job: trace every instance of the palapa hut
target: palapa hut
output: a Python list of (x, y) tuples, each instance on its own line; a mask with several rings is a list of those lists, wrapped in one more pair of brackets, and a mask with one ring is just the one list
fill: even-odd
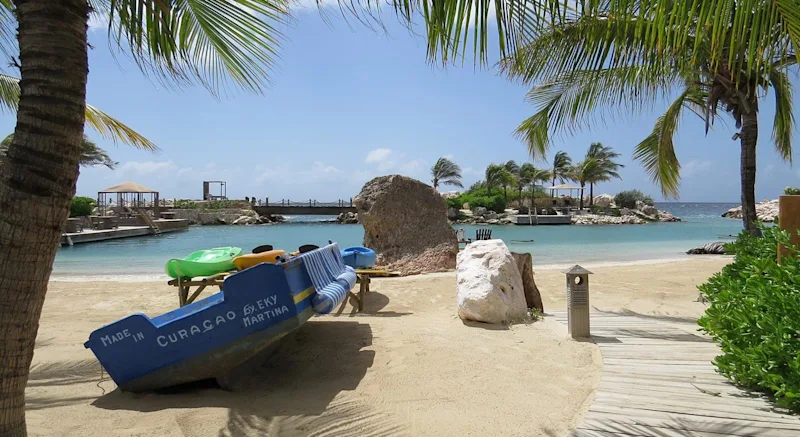
[(137, 211), (143, 211), (151, 212), (154, 218), (159, 218), (159, 192), (132, 181), (127, 181), (120, 184), (110, 187), (98, 192), (98, 208), (101, 216), (107, 216), (109, 212), (113, 211), (117, 217), (131, 217), (135, 215)]
[(554, 206), (556, 202), (555, 199), (558, 194), (559, 190), (569, 190), (569, 198), (574, 198), (573, 194), (573, 190), (579, 193), (580, 196), (579, 199), (583, 197), (584, 187), (565, 184), (561, 184), (559, 185), (555, 185), (547, 189), (551, 191), (551, 197), (553, 198)]

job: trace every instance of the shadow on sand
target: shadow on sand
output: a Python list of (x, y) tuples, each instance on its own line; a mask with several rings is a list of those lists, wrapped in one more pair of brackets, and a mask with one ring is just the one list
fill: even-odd
[[(398, 429), (387, 417), (374, 411), (369, 404), (343, 401), (332, 402), (340, 392), (354, 390), (373, 364), (375, 351), (362, 349), (372, 345), (372, 331), (369, 325), (355, 322), (329, 322), (309, 321), (292, 336), (285, 338), (276, 353), (260, 368), (254, 372), (250, 381), (240, 392), (230, 392), (219, 389), (212, 380), (187, 384), (156, 393), (134, 394), (117, 390), (96, 400), (92, 405), (101, 409), (150, 412), (168, 409), (190, 409), (208, 407), (228, 408), (228, 423), (218, 432), (221, 436), (279, 435), (383, 435), (396, 434)], [(362, 424), (368, 428), (349, 429), (352, 422), (360, 422), (370, 419)]]
[(348, 296), (347, 300), (341, 305), (333, 315), (340, 317), (356, 317), (360, 316), (381, 317), (399, 317), (412, 314), (414, 313), (409, 312), (382, 311), (390, 302), (389, 297), (373, 290), (365, 294), (362, 313), (357, 311), (357, 300), (352, 296)]

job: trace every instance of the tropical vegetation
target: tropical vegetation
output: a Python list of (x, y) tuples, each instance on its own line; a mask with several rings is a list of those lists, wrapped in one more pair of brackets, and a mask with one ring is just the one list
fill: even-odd
[(614, 202), (618, 208), (622, 208), (635, 209), (637, 202), (641, 202), (647, 205), (654, 205), (653, 198), (638, 190), (630, 190), (628, 191), (620, 191), (614, 198)]
[[(86, 136), (84, 135), (81, 144), (81, 154), (79, 160), (79, 165), (87, 167), (94, 166), (104, 166), (113, 170), (118, 163), (112, 160), (106, 151), (100, 147)], [(6, 156), (9, 147), (13, 139), (13, 134), (9, 134), (0, 144), (0, 158)]]
[[(726, 252), (735, 254), (734, 260), (698, 288), (709, 305), (699, 324), (720, 346), (723, 354), (714, 359), (718, 371), (736, 383), (753, 390), (764, 392), (774, 397), (779, 403), (800, 412), (800, 343), (797, 339), (800, 325), (797, 315), (800, 311), (800, 261), (797, 247), (792, 245), (788, 233), (776, 227), (762, 228), (763, 238), (756, 238), (745, 230), (734, 243), (726, 245)], [(781, 258), (781, 264), (777, 260), (777, 248), (779, 244), (787, 248), (789, 255)]]
[(432, 183), (435, 190), (441, 185), (448, 185), (460, 187), (463, 187), (461, 180), (462, 179), (461, 168), (450, 160), (444, 157), (440, 157), (431, 169)]
[(797, 71), (796, 49), (800, 39), (800, 8), (796, 1), (755, 0), (742, 2), (724, 1), (636, 1), (613, 0), (601, 2), (575, 2), (577, 9), (567, 13), (567, 2), (552, 2), (550, 28), (532, 32), (502, 64), (509, 77), (534, 85), (527, 96), (537, 110), (516, 129), (534, 156), (543, 156), (549, 147), (552, 133), (571, 132), (608, 120), (608, 108), (619, 108), (614, 113), (636, 116), (668, 94), (677, 98), (657, 120), (652, 132), (635, 147), (634, 158), (639, 161), (666, 197), (678, 198), (680, 167), (672, 140), (683, 114), (687, 108), (705, 121), (706, 133), (721, 111), (730, 114), (737, 129), (733, 139), (739, 140), (741, 160), (741, 182), (744, 228), (757, 235), (755, 204), (756, 151), (759, 103), (770, 90), (775, 100), (772, 140), (780, 157), (791, 162), (794, 122), (790, 71)]
[(82, 196), (75, 196), (72, 200), (70, 206), (70, 217), (82, 217), (87, 216), (91, 216), (95, 206), (95, 201), (93, 198)]
[(594, 159), (597, 163), (595, 174), (590, 176), (587, 181), (590, 185), (589, 196), (589, 205), (592, 206), (594, 202), (593, 189), (596, 183), (609, 180), (613, 178), (622, 179), (617, 170), (625, 166), (614, 161), (614, 160), (622, 155), (614, 151), (611, 147), (602, 145), (602, 143), (596, 142), (591, 144), (586, 154), (586, 159)]
[(559, 151), (554, 156), (552, 168), (552, 183), (555, 187), (557, 178), (562, 184), (568, 179), (572, 166), (572, 161), (567, 152)]

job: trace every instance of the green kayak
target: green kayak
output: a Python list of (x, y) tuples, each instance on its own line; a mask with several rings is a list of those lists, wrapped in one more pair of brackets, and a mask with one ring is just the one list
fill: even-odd
[(237, 247), (221, 247), (211, 249), (196, 251), (182, 259), (172, 259), (167, 262), (165, 268), (167, 275), (173, 278), (190, 278), (202, 276), (210, 276), (235, 269), (232, 259), (242, 254), (242, 249)]

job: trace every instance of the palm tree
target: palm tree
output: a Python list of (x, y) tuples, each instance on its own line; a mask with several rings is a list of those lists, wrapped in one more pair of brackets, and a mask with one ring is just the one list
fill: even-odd
[(569, 172), (569, 178), (580, 184), (581, 192), (579, 203), (579, 209), (583, 210), (583, 193), (586, 183), (593, 181), (597, 182), (610, 179), (610, 177), (603, 175), (603, 169), (599, 161), (595, 158), (587, 157), (582, 161), (574, 165)]
[(567, 152), (560, 151), (555, 154), (553, 162), (552, 177), (552, 185), (555, 186), (556, 184), (556, 179), (559, 179), (563, 184), (572, 166), (572, 161)]
[(625, 166), (614, 161), (614, 159), (620, 157), (621, 155), (613, 150), (610, 146), (604, 146), (602, 143), (596, 142), (590, 145), (586, 155), (587, 158), (593, 158), (598, 161), (601, 168), (599, 175), (603, 177), (603, 179), (589, 180), (590, 188), (590, 198), (589, 205), (593, 206), (593, 185), (597, 182), (614, 178), (622, 179), (617, 170)]
[(535, 209), (535, 200), (536, 194), (535, 190), (536, 186), (536, 182), (545, 182), (549, 181), (551, 177), (551, 173), (550, 170), (533, 168), (529, 173), (530, 182), (531, 186), (531, 207)]
[(485, 171), (485, 185), (490, 195), (493, 188), (502, 187), (505, 176), (504, 173), (508, 171), (503, 167), (505, 166), (494, 164), (489, 164)]
[[(98, 146), (84, 135), (81, 145), (81, 156), (79, 160), (79, 164), (85, 167), (103, 165), (113, 170), (118, 163), (112, 160), (106, 151)], [(13, 140), (13, 134), (9, 134), (0, 144), (0, 158), (4, 157), (7, 153), (8, 148)]]
[(533, 182), (533, 176), (537, 169), (530, 163), (525, 163), (519, 167), (515, 178), (517, 185), (518, 192), (520, 201), (520, 206), (522, 206), (522, 192), (524, 188)]
[(797, 69), (796, 49), (800, 44), (800, 18), (796, 3), (764, 0), (745, 3), (708, 0), (700, 3), (681, 0), (636, 2), (612, 1), (587, 4), (578, 14), (556, 15), (551, 28), (539, 32), (502, 63), (508, 75), (525, 82), (540, 84), (532, 88), (527, 97), (537, 106), (537, 112), (520, 125), (517, 132), (526, 142), (533, 156), (543, 156), (550, 144), (551, 133), (575, 131), (596, 121), (591, 115), (595, 109), (619, 106), (624, 114), (637, 115), (666, 95), (677, 95), (676, 99), (657, 120), (652, 133), (637, 145), (634, 154), (666, 197), (677, 198), (680, 178), (680, 166), (674, 149), (673, 138), (684, 109), (691, 110), (705, 121), (707, 132), (721, 109), (731, 115), (738, 130), (732, 139), (740, 141), (741, 183), (744, 229), (757, 236), (755, 202), (756, 151), (759, 101), (771, 89), (776, 100), (772, 139), (778, 153), (786, 162), (792, 159), (793, 103), (788, 71)]
[(461, 182), (461, 170), (459, 166), (448, 159), (443, 157), (440, 157), (431, 169), (431, 173), (433, 177), (432, 181), (434, 189), (438, 189), (439, 184), (446, 185), (450, 185), (464, 188)]

